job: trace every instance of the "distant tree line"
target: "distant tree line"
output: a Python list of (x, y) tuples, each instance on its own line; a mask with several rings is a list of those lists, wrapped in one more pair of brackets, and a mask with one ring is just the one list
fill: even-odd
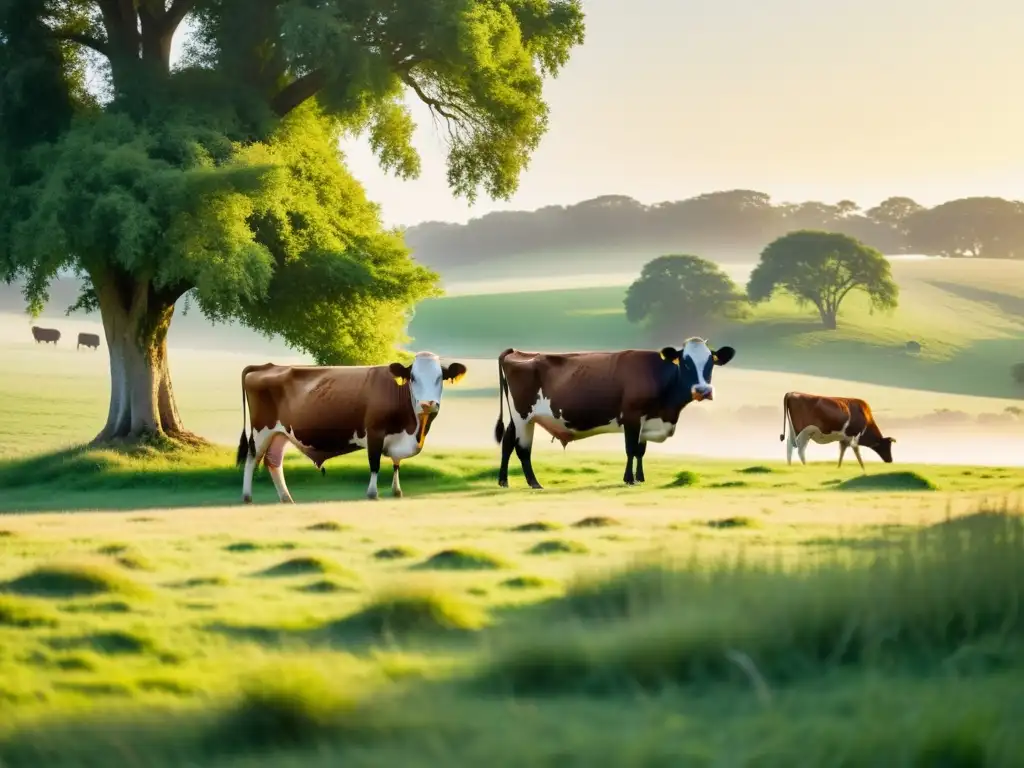
[(886, 254), (917, 253), (947, 257), (1024, 258), (1024, 202), (992, 197), (961, 198), (928, 208), (907, 197), (891, 197), (866, 211), (848, 199), (833, 204), (815, 201), (773, 204), (768, 194), (751, 190), (709, 192), (684, 200), (645, 205), (627, 196), (608, 195), (565, 206), (549, 206), (533, 211), (492, 212), (463, 224), (430, 221), (406, 229), (406, 241), (418, 261), (434, 269), (456, 268), (497, 258), (532, 253), (647, 248), (667, 252), (700, 253), (722, 262), (745, 261), (783, 234), (801, 229), (842, 233)]

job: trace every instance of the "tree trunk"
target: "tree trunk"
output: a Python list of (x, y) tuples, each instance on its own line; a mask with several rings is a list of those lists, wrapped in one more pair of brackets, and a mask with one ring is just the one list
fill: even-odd
[(819, 313), (821, 321), (825, 329), (830, 330), (837, 330), (837, 311), (833, 309), (823, 308), (819, 308)]
[(92, 443), (128, 443), (173, 441), (197, 445), (206, 442), (184, 429), (174, 396), (170, 375), (166, 337), (174, 312), (175, 296), (154, 291), (148, 280), (94, 279), (93, 283), (99, 303), (108, 348), (111, 388), (107, 422)]

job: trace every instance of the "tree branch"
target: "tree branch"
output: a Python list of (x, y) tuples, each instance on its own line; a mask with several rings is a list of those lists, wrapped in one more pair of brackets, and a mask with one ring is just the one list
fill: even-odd
[(80, 33), (57, 30), (53, 34), (54, 39), (77, 43), (80, 45), (91, 49), (102, 55), (109, 57), (109, 49), (106, 42), (85, 33)]
[(271, 108), (277, 116), (283, 117), (313, 96), (327, 83), (327, 73), (321, 68), (312, 71), (296, 79), (286, 86), (271, 99)]

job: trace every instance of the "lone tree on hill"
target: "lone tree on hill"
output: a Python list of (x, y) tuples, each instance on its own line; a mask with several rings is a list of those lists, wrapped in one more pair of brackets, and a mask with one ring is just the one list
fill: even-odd
[(643, 323), (656, 333), (674, 332), (712, 319), (741, 317), (745, 309), (746, 299), (732, 280), (714, 263), (693, 255), (666, 255), (653, 259), (644, 266), (638, 279), (628, 287), (624, 301), (627, 319), (631, 323)]
[(851, 291), (860, 289), (868, 294), (875, 309), (892, 309), (898, 305), (898, 287), (892, 279), (890, 263), (882, 253), (844, 234), (800, 229), (780, 237), (766, 247), (748, 282), (747, 293), (751, 301), (757, 303), (768, 300), (777, 289), (782, 289), (797, 299), (800, 304), (812, 304), (817, 310), (825, 329), (837, 329), (837, 314), (842, 302)]
[[(344, 167), (337, 143), (344, 134), (367, 134), (382, 167), (406, 179), (420, 173), (420, 158), (410, 143), (414, 126), (401, 97), (413, 92), (447, 128), (449, 186), (471, 201), (481, 188), (492, 197), (509, 198), (548, 125), (541, 81), (561, 68), (584, 34), (581, 0), (406, 0), (399, 2), (245, 0), (0, 0), (0, 278), (23, 281), (29, 312), (38, 315), (48, 299), (47, 286), (60, 271), (73, 269), (86, 285), (75, 308), (99, 311), (109, 347), (111, 391), (107, 423), (96, 440), (168, 437), (192, 441), (178, 414), (168, 368), (166, 338), (177, 300), (186, 295), (212, 320), (235, 319), (263, 334), (278, 334), (323, 364), (379, 362), (392, 353), (411, 304), (437, 292), (437, 275), (413, 262), (399, 232), (384, 230), (378, 211)], [(180, 30), (188, 35), (181, 63), (171, 64), (172, 37)], [(87, 75), (101, 73), (103, 87), (87, 89)]]

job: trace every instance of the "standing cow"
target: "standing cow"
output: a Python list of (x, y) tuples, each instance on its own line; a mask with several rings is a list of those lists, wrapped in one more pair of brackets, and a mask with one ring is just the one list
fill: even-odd
[(44, 328), (32, 325), (31, 330), (32, 334), (37, 344), (41, 342), (46, 343), (52, 343), (56, 345), (61, 336), (60, 330), (49, 328)]
[[(378, 499), (377, 485), (382, 455), (390, 458), (393, 465), (392, 490), (395, 497), (402, 495), (399, 479), (399, 462), (420, 454), (432, 422), (439, 413), (444, 380), (455, 383), (466, 374), (466, 366), (456, 362), (443, 366), (435, 353), (419, 352), (409, 366), (395, 362), (389, 365), (349, 367), (257, 365), (242, 369), (243, 408), (243, 428), (237, 455), (237, 465), (244, 463), (243, 502), (252, 502), (253, 471), (261, 459), (265, 462), (281, 502), (293, 502), (285, 481), (282, 463), (283, 451), (291, 442), (321, 470), (326, 460), (366, 448), (371, 472), (366, 498)], [(247, 438), (245, 429), (245, 405), (249, 406), (251, 431)]]
[(76, 351), (80, 349), (81, 346), (85, 346), (88, 348), (98, 349), (100, 342), (98, 334), (79, 332), (77, 342)]
[(789, 391), (784, 397), (783, 408), (783, 432), (780, 436), (780, 441), (785, 440), (787, 423), (789, 428), (789, 439), (787, 443), (787, 463), (792, 464), (792, 455), (795, 447), (802, 464), (806, 464), (806, 448), (810, 441), (820, 444), (839, 443), (839, 468), (842, 464), (846, 449), (851, 447), (862, 470), (866, 472), (860, 452), (861, 445), (875, 451), (885, 463), (893, 463), (891, 445), (896, 442), (894, 438), (883, 437), (879, 428), (875, 422), (869, 405), (862, 399), (823, 396)]
[[(535, 424), (540, 426), (563, 444), (599, 434), (624, 433), (627, 463), (622, 481), (628, 485), (644, 482), (643, 460), (648, 442), (661, 443), (674, 434), (682, 409), (692, 401), (713, 400), (714, 391), (711, 381), (714, 366), (724, 366), (734, 357), (735, 349), (727, 346), (713, 351), (702, 338), (688, 338), (680, 349), (638, 350), (552, 354), (506, 350), (498, 357), (499, 385), (499, 418), (495, 427), (495, 440), (503, 446), (498, 486), (508, 487), (508, 463), (515, 450), (530, 488), (542, 488), (533, 470), (531, 457)], [(504, 428), (504, 401), (508, 401), (511, 424)]]

